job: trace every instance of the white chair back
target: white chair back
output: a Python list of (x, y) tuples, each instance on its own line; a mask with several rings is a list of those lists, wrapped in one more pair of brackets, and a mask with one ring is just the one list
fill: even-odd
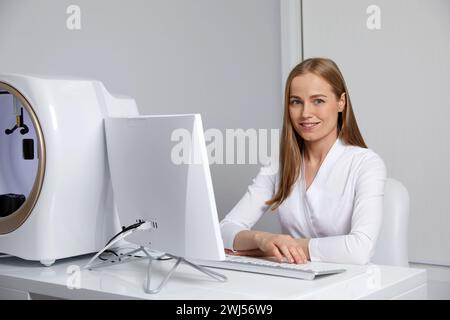
[(383, 208), (383, 220), (381, 229), (373, 257), (371, 261), (376, 264), (381, 264), (408, 267), (408, 226), (410, 206), (410, 200), (408, 191), (402, 183), (392, 178), (388, 178), (385, 185), (385, 190)]

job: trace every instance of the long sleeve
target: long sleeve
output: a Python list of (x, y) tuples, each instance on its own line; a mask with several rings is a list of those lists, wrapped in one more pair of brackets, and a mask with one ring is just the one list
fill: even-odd
[(264, 203), (273, 197), (275, 189), (275, 182), (276, 172), (275, 174), (266, 167), (262, 167), (244, 195), (241, 199), (226, 216), (221, 222), (220, 224), (224, 247), (229, 249), (233, 249), (233, 245), (234, 239), (237, 233), (243, 230), (249, 230), (270, 207)]
[(386, 167), (382, 159), (375, 152), (370, 152), (362, 161), (357, 174), (355, 189), (355, 195), (353, 207), (353, 213), (351, 217), (351, 229), (349, 234), (340, 236), (334, 236), (310, 239), (309, 246), (311, 261), (320, 261), (340, 263), (360, 264), (364, 264), (368, 263), (373, 255), (377, 238), (381, 227), (383, 211), (383, 203), (384, 187), (387, 175)]

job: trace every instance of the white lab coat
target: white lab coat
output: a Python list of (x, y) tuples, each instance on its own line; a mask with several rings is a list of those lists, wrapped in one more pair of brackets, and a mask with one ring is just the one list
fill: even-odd
[(327, 154), (309, 188), (305, 191), (304, 167), (289, 196), (275, 212), (270, 211), (264, 201), (271, 199), (275, 193), (279, 180), (279, 172), (268, 173), (263, 167), (243, 197), (220, 223), (225, 248), (233, 249), (234, 236), (239, 232), (250, 229), (267, 210), (267, 214), (278, 214), (283, 233), (288, 234), (296, 238), (310, 238), (309, 249), (311, 261), (316, 261), (357, 264), (367, 264), (373, 255), (377, 238), (381, 227), (384, 189), (387, 174), (384, 162), (373, 150), (359, 147), (346, 145), (338, 138)]

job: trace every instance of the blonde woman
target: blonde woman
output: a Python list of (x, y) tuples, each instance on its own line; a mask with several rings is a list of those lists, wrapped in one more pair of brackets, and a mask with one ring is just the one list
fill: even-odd
[[(221, 222), (221, 231), (227, 253), (237, 255), (260, 256), (274, 256), (279, 262), (305, 263), (309, 260), (340, 263), (365, 264), (369, 262), (373, 254), (381, 224), (386, 167), (382, 159), (372, 150), (367, 148), (358, 127), (345, 81), (337, 65), (331, 59), (313, 58), (304, 61), (295, 67), (288, 76), (285, 91), (284, 117), (280, 148), (280, 158), (278, 170), (269, 174), (262, 168), (243, 197)], [(278, 215), (283, 234), (275, 234), (250, 229), (268, 209)]]

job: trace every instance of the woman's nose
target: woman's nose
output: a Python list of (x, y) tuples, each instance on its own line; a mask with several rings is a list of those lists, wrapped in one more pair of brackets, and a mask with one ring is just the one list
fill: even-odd
[(313, 110), (312, 105), (308, 103), (305, 103), (302, 109), (302, 116), (306, 118), (307, 117), (311, 115)]

